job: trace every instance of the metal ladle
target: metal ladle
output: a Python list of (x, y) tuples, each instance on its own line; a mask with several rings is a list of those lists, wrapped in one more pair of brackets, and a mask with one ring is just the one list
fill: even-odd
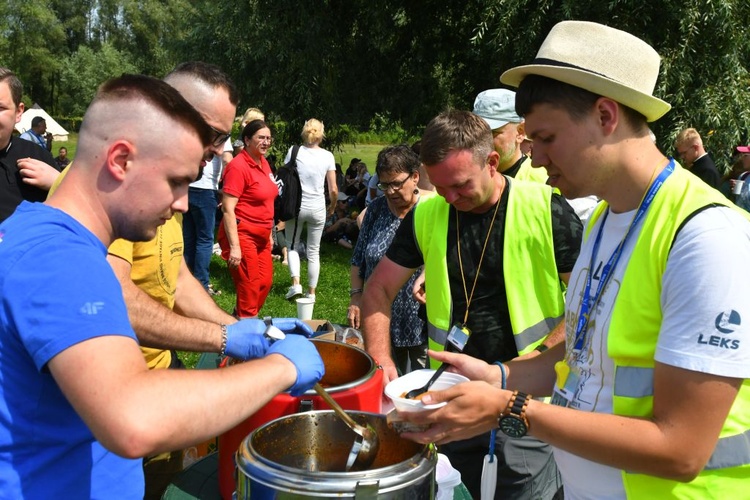
[(371, 466), (377, 455), (379, 447), (379, 440), (376, 432), (373, 426), (369, 423), (365, 426), (360, 425), (351, 418), (346, 412), (319, 383), (315, 383), (314, 389), (346, 424), (350, 428), (357, 434), (357, 436), (347, 459), (345, 471), (356, 470), (365, 470)]

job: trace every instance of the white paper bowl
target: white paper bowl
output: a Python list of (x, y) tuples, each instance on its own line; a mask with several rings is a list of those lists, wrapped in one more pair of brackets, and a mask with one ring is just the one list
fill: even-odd
[[(403, 412), (420, 411), (438, 408), (445, 405), (445, 402), (431, 405), (424, 405), (419, 399), (407, 399), (402, 397), (403, 394), (417, 388), (424, 386), (437, 370), (427, 369), (422, 369), (411, 372), (388, 383), (385, 388), (385, 393), (392, 401), (396, 409)], [(456, 373), (444, 372), (431, 386), (430, 391), (437, 391), (444, 390), (456, 384), (469, 381), (469, 379)]]

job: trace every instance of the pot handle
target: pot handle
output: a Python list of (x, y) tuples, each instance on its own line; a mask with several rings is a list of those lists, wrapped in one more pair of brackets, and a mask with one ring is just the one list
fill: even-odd
[(367, 480), (357, 482), (355, 489), (355, 494), (354, 498), (357, 500), (375, 500), (378, 498), (379, 484), (379, 480)]
[(301, 399), (299, 403), (299, 404), (298, 412), (304, 412), (313, 411), (314, 409), (313, 400), (311, 399)]

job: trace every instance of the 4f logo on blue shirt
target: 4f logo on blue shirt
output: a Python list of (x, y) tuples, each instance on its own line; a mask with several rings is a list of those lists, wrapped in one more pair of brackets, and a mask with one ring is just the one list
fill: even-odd
[(705, 336), (702, 334), (699, 335), (697, 343), (700, 344), (735, 350), (739, 348), (741, 342), (737, 339), (731, 339), (725, 336), (734, 333), (741, 324), (741, 318), (739, 313), (734, 310), (721, 312), (715, 319), (715, 327), (717, 331), (724, 335), (713, 335)]
[(91, 315), (95, 315), (104, 308), (104, 302), (87, 302), (81, 307), (80, 312), (83, 314)]

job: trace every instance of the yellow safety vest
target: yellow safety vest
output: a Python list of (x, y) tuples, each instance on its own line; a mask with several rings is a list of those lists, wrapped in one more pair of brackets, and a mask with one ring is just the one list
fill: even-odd
[[(552, 191), (551, 187), (541, 184), (506, 178), (510, 184), (504, 234), (503, 261), (503, 274), (515, 344), (520, 355), (528, 352), (544, 341), (548, 334), (562, 319), (564, 311), (564, 290), (559, 278), (555, 260), (550, 206)], [(425, 262), (428, 330), (430, 349), (442, 350), (446, 341), (451, 321), (452, 304), (446, 260), (450, 206), (443, 197), (437, 196), (417, 204), (414, 214), (414, 229), (417, 242)]]
[(548, 176), (545, 168), (538, 168), (532, 167), (532, 161), (530, 157), (527, 157), (521, 165), (518, 171), (514, 177), (516, 179), (544, 184), (548, 181)]
[[(660, 302), (662, 279), (668, 256), (676, 234), (688, 218), (705, 207), (716, 205), (732, 206), (750, 220), (750, 215), (733, 206), (724, 196), (676, 164), (674, 173), (669, 176), (653, 201), (643, 222), (643, 226), (626, 269), (613, 309), (607, 340), (608, 354), (614, 362), (613, 412), (618, 415), (648, 418), (653, 416), (654, 358), (662, 317)], [(729, 499), (746, 497), (750, 481), (750, 382), (745, 380), (725, 422), (713, 454), (705, 468), (693, 482), (685, 483), (623, 471), (622, 475), (627, 496), (632, 499), (661, 498)], [(607, 206), (603, 202), (592, 215), (587, 228), (587, 235)]]

